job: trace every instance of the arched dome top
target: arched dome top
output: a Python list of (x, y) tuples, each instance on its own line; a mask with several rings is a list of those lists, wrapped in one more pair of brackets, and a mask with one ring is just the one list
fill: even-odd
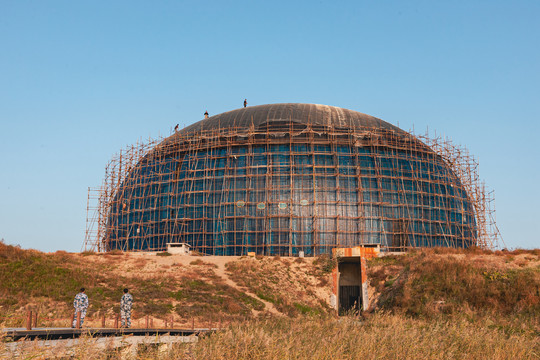
[[(115, 166), (121, 186), (111, 183), (107, 207), (106, 250), (116, 249), (164, 251), (167, 243), (188, 243), (193, 249), (209, 255), (244, 255), (248, 253), (295, 256), (302, 252), (309, 257), (331, 252), (334, 246), (376, 244), (389, 250), (431, 246), (467, 247), (477, 243), (477, 231), (474, 206), (464, 186), (447, 161), (416, 137), (380, 119), (358, 112), (330, 106), (309, 104), (274, 104), (243, 108), (216, 115), (198, 122), (168, 137), (142, 155), (138, 152), (125, 160), (126, 166)], [(130, 165), (133, 158), (139, 159), (136, 164)]]
[(374, 128), (390, 130), (402, 134), (406, 133), (401, 129), (373, 116), (350, 110), (332, 106), (316, 104), (286, 103), (271, 104), (246, 107), (218, 114), (193, 124), (179, 131), (180, 135), (216, 129), (227, 129), (246, 130), (251, 127), (256, 130), (263, 128), (271, 131), (273, 125), (293, 122), (302, 125), (353, 129)]

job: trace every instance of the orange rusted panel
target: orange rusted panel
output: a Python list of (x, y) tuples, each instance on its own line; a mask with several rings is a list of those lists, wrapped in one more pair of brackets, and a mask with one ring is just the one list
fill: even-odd
[(375, 257), (377, 257), (381, 250), (377, 247), (371, 247), (357, 246), (359, 247), (343, 248), (333, 248), (332, 251), (334, 256), (343, 257), (364, 257), (368, 259)]

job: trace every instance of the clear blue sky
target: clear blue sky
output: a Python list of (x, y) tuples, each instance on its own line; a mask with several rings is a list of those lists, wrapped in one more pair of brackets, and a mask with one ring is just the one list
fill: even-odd
[(111, 155), (139, 139), (167, 135), (175, 124), (188, 125), (201, 119), (206, 109), (211, 115), (241, 107), (245, 97), (251, 105), (284, 102), (318, 103), (342, 107), (373, 115), (407, 130), (423, 133), (427, 127), (467, 147), (478, 159), (480, 175), (495, 192), (498, 224), (508, 248), (540, 247), (537, 225), (540, 219), (540, 153), (538, 144), (540, 109), (540, 1), (440, 1), (213, 1), (0, 1), (0, 237), (7, 243), (47, 251), (79, 251), (84, 241), (87, 188), (99, 186)]

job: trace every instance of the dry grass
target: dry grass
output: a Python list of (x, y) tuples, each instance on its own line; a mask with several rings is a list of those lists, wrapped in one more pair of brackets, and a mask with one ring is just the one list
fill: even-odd
[(133, 261), (132, 264), (135, 268), (141, 268), (145, 267), (148, 262), (148, 260), (144, 258), (138, 258)]
[(519, 318), (523, 321), (531, 323), (534, 328), (540, 331), (538, 320), (540, 316), (540, 259), (532, 252), (519, 252), (509, 264), (497, 254), (483, 252), (478, 254), (479, 250), (428, 249), (402, 256), (380, 258), (369, 261), (368, 270), (372, 293), (381, 293), (373, 306), (398, 313), (403, 313), (417, 317), (435, 318), (443, 314), (450, 316), (457, 314), (466, 314), (470, 317), (489, 315), (497, 319), (503, 319), (501, 327), (508, 325), (506, 319)]
[(299, 320), (279, 319), (252, 322), (236, 326), (203, 339), (195, 346), (183, 346), (184, 352), (179, 358), (187, 357), (190, 352), (193, 359), (382, 359), (439, 359), (443, 358), (462, 359), (537, 359), (540, 350), (537, 339), (531, 336), (509, 335), (485, 323), (475, 324), (464, 319), (427, 321), (408, 318), (398, 315), (378, 314), (361, 323), (352, 318), (335, 319), (303, 318)]
[[(518, 333), (510, 334), (493, 325), (489, 317), (475, 323), (464, 316), (449, 320), (443, 318), (428, 320), (415, 319), (400, 315), (379, 313), (362, 320), (352, 317), (336, 319), (328, 317), (303, 317), (295, 319), (283, 318), (269, 318), (233, 324), (226, 329), (201, 338), (197, 344), (176, 344), (171, 347), (163, 348), (152, 346), (140, 348), (136, 358), (143, 359), (209, 359), (393, 359), (539, 359), (540, 347), (538, 335)], [(73, 358), (88, 359), (113, 359), (122, 358), (125, 354), (125, 349), (102, 351), (96, 351), (94, 339), (86, 338), (81, 344), (71, 349)], [(29, 346), (15, 357), (0, 342), (0, 356), (19, 359), (40, 358), (43, 352)]]
[[(26, 307), (39, 309), (41, 318), (71, 315), (73, 296), (80, 286), (88, 288), (92, 306), (88, 316), (98, 322), (100, 314), (112, 315), (117, 310), (122, 288), (129, 287), (134, 296), (137, 316), (154, 313), (156, 321), (174, 316), (175, 325), (193, 319), (198, 323), (211, 320), (237, 321), (225, 330), (203, 338), (196, 344), (176, 344), (172, 348), (150, 347), (139, 350), (138, 358), (145, 359), (380, 359), (540, 359), (540, 250), (490, 251), (479, 249), (426, 249), (399, 256), (387, 256), (369, 261), (368, 269), (373, 310), (360, 321), (356, 318), (332, 318), (326, 302), (329, 292), (328, 281), (336, 260), (325, 257), (310, 259), (275, 257), (235, 258), (226, 263), (206, 258), (137, 257), (119, 251), (106, 255), (88, 253), (72, 254), (61, 251), (51, 254), (9, 246), (0, 242), (0, 316), (3, 327), (12, 324)], [(90, 338), (71, 350), (74, 358), (113, 359), (124, 356), (124, 349), (98, 351)], [(17, 356), (7, 353), (6, 346), (0, 340), (0, 358), (43, 358), (43, 354), (29, 346)], [(291, 317), (270, 317), (261, 298), (281, 312)]]
[(127, 254), (125, 253), (120, 250), (112, 250), (105, 253), (104, 252), (104, 256), (108, 257), (113, 256), (122, 256)]
[(213, 268), (217, 268), (218, 266), (215, 264), (206, 262), (200, 259), (199, 259), (192, 261), (188, 264), (193, 265), (198, 265), (205, 266)]

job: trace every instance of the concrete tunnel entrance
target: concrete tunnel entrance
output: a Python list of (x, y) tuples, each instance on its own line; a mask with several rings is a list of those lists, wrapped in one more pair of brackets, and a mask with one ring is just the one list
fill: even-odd
[(333, 294), (331, 299), (331, 303), (337, 311), (339, 315), (344, 315), (352, 311), (356, 313), (367, 310), (369, 306), (367, 274), (366, 269), (366, 258), (370, 258), (377, 257), (380, 252), (379, 247), (365, 246), (351, 248), (333, 248), (333, 254), (337, 259), (337, 265), (333, 271)]
[(350, 258), (340, 259), (338, 263), (339, 280), (338, 293), (338, 309), (339, 315), (345, 315), (346, 313), (351, 311), (358, 312), (363, 309), (363, 303), (361, 293), (362, 284), (361, 277), (361, 257), (356, 257), (354, 258)]

